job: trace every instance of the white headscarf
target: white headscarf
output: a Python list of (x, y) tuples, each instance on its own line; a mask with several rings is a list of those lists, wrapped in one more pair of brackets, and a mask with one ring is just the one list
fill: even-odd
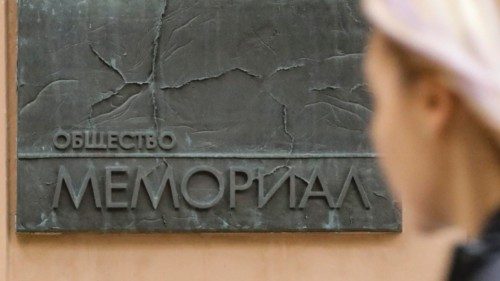
[(365, 0), (363, 4), (364, 11), (370, 21), (383, 32), (394, 40), (414, 51), (438, 63), (455, 75), (455, 81), (458, 91), (472, 107), (495, 131), (500, 142), (500, 0)]

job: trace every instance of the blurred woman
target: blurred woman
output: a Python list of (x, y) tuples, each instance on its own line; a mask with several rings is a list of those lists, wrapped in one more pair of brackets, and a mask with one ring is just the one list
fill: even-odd
[(500, 280), (500, 1), (494, 0), (364, 0), (364, 11), (374, 28), (365, 64), (366, 75), (374, 96), (375, 110), (372, 128), (374, 143), (381, 155), (382, 166), (393, 189), (402, 198), (405, 207), (413, 213), (420, 231), (435, 231), (450, 225), (461, 227), (467, 231), (473, 241), (456, 248), (449, 275), (450, 280)]

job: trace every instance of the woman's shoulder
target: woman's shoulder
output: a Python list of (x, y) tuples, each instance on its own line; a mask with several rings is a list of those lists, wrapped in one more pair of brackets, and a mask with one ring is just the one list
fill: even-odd
[(500, 280), (500, 249), (497, 249), (496, 253), (490, 254), (489, 256), (485, 257), (484, 263), (481, 268), (479, 268), (474, 277), (472, 280), (477, 281), (495, 281)]
[(479, 240), (456, 248), (454, 256), (449, 281), (495, 281), (500, 280), (500, 235), (498, 238), (492, 239)]

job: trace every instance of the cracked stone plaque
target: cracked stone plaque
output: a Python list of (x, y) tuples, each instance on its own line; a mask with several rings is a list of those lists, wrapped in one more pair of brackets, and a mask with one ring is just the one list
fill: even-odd
[(360, 16), (358, 2), (352, 0), (18, 0), (19, 25), (18, 50), (18, 153), (17, 230), (21, 232), (193, 232), (397, 231), (401, 229), (400, 211), (382, 180), (376, 165), (377, 157), (369, 143), (367, 129), (372, 107), (361, 69), (367, 26)]

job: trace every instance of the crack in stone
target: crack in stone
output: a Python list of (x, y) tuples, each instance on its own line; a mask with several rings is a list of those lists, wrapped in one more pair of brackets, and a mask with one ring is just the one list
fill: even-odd
[(306, 65), (304, 62), (299, 62), (291, 65), (285, 66), (281, 66), (277, 67), (274, 71), (273, 70), (269, 76), (273, 76), (278, 73), (280, 72), (293, 70), (298, 68), (303, 67)]
[(351, 94), (356, 90), (360, 88), (362, 88), (366, 86), (367, 85), (363, 83), (359, 83), (350, 88), (349, 93)]
[(285, 133), (290, 139), (291, 145), (290, 150), (290, 154), (293, 153), (294, 148), (295, 144), (295, 139), (294, 137), (288, 129), (288, 113), (286, 105), (285, 106), (283, 103), (282, 108), (283, 127)]
[(94, 112), (93, 108), (94, 108), (95, 103), (94, 103), (90, 105), (89, 109), (89, 113), (87, 119), (87, 121), (89, 128), (94, 128), (94, 125), (92, 121)]
[[(372, 112), (372, 110), (366, 106), (360, 103), (341, 99), (341, 98), (331, 95), (325, 93), (326, 96), (330, 98), (334, 99), (343, 104), (348, 104), (358, 108), (360, 107), (365, 110), (369, 112)], [(325, 86), (327, 87), (319, 88), (310, 88), (310, 92), (316, 92), (321, 93), (327, 91), (341, 91), (345, 92), (342, 88), (334, 86)], [(354, 91), (365, 86), (365, 84), (361, 83), (354, 85), (348, 92), (352, 96)], [(354, 112), (351, 113), (355, 114)]]
[(289, 171), (290, 169), (291, 171), (291, 167), (287, 165), (279, 165), (281, 166), (276, 166), (274, 169), (269, 172), (266, 173), (262, 175), (264, 177), (269, 176), (274, 174), (279, 170), (285, 168)]
[[(282, 118), (283, 130), (286, 136), (287, 135), (290, 139), (290, 148), (289, 153), (292, 154), (295, 146), (295, 138), (292, 133), (288, 130), (288, 116), (287, 118), (288, 113), (286, 105), (278, 100), (272, 93), (268, 92), (268, 94), (277, 104), (281, 105), (282, 109), (282, 115), (281, 113)], [(288, 160), (287, 163), (289, 162)]]
[(148, 218), (140, 219), (138, 222), (138, 224), (144, 223), (151, 224), (149, 223), (155, 224), (153, 223), (161, 222), (165, 225), (166, 225), (166, 221), (163, 217), (163, 216), (160, 218)]
[[(112, 63), (106, 60), (95, 48), (92, 44), (88, 43), (92, 52), (99, 60), (102, 63), (109, 69), (120, 76), (123, 82), (123, 84), (119, 86), (108, 95), (92, 104), (89, 111), (88, 123), (92, 128), (92, 124), (91, 120), (107, 113), (98, 116), (93, 116), (94, 107), (103, 102), (108, 100), (117, 95), (128, 85), (138, 85), (136, 86), (148, 85), (151, 92), (151, 98), (153, 109), (153, 119), (155, 123), (156, 130), (159, 131), (158, 116), (158, 108), (155, 94), (158, 89), (156, 86), (156, 67), (158, 63), (158, 55), (159, 43), (161, 36), (164, 19), (167, 12), (168, 4), (168, 0), (165, 0), (163, 7), (163, 11), (155, 25), (156, 33), (153, 41), (152, 56), (151, 71), (146, 81), (142, 82), (128, 82), (122, 72)], [(111, 114), (114, 110), (107, 112)], [(136, 96), (136, 94), (130, 97)]]
[[(132, 95), (118, 107), (108, 112), (93, 117), (94, 120), (102, 116), (110, 116), (111, 118), (112, 119), (107, 119), (100, 121), (94, 124), (96, 125), (112, 121), (126, 114), (130, 109), (132, 101), (132, 99), (136, 97), (140, 94), (142, 93), (142, 91)], [(115, 112), (123, 109), (125, 111), (121, 112), (116, 113)]]
[[(269, 172), (266, 173), (262, 175), (264, 177), (274, 175), (278, 170), (283, 169), (287, 169), (287, 172), (293, 169), (289, 164), (289, 161), (287, 161), (287, 164), (278, 166)], [(304, 183), (309, 184), (310, 181), (301, 176), (297, 175), (298, 174), (293, 173), (294, 177), (298, 179), (303, 181)]]
[(186, 87), (192, 84), (192, 83), (203, 82), (209, 80), (211, 80), (221, 78), (228, 74), (232, 72), (240, 72), (249, 76), (256, 79), (262, 79), (262, 76), (250, 72), (250, 71), (237, 67), (238, 68), (233, 68), (213, 76), (205, 77), (198, 78), (190, 80), (182, 84), (175, 86), (167, 86), (161, 87), (161, 90), (178, 90)]
[(353, 58), (361, 57), (365, 54), (361, 53), (351, 53), (349, 54), (342, 54), (331, 56), (325, 59), (324, 61), (326, 61), (338, 59), (344, 58), (355, 57)]
[(194, 42), (192, 38), (191, 40), (190, 40), (186, 43), (179, 46), (175, 45), (175, 48), (174, 46), (168, 49), (167, 49), (161, 53), (160, 57), (163, 58), (168, 52), (168, 56), (164, 59), (165, 61), (169, 59), (175, 54), (183, 48), (187, 47), (190, 44)]
[(155, 125), (156, 130), (159, 135), (158, 113), (158, 107), (156, 101), (155, 91), (153, 89), (151, 92), (151, 99), (153, 107), (153, 118)]
[(114, 90), (109, 92), (108, 91), (109, 95), (105, 96), (93, 103), (92, 102), (91, 109), (93, 108), (93, 107), (98, 105), (103, 102), (107, 101), (115, 96), (119, 94), (120, 91), (124, 89), (127, 84), (125, 83), (123, 84)]
[(106, 61), (99, 53), (90, 42), (88, 44), (92, 52), (99, 60), (102, 63), (108, 68), (121, 77), (121, 78), (124, 83), (128, 83), (124, 75), (117, 67), (113, 65), (113, 63)]
[(335, 100), (336, 100), (341, 103), (346, 104), (353, 106), (357, 108), (360, 108), (369, 112), (370, 113), (373, 111), (364, 105), (363, 104), (350, 101), (346, 101), (341, 99), (337, 97), (331, 96), (327, 96), (329, 97)]
[(192, 135), (197, 134), (206, 134), (215, 133), (223, 131), (226, 131), (230, 128), (228, 127), (223, 127), (223, 128), (211, 130), (206, 129), (204, 130), (196, 131), (191, 133)]
[[(182, 14), (183, 12), (192, 8), (199, 4), (200, 0), (197, 0), (190, 6), (179, 5), (180, 7), (176, 9), (172, 10), (172, 11), (168, 17), (166, 19), (167, 21), (171, 20), (175, 16), (179, 14)], [(181, 4), (183, 1), (180, 1)], [(186, 0), (185, 2), (187, 2)]]
[(112, 98), (123, 93), (120, 92), (123, 90), (128, 86), (134, 86), (132, 85), (139, 87), (138, 91), (132, 94), (130, 94), (129, 98), (130, 98), (144, 91), (144, 84), (138, 83), (124, 83), (124, 84), (120, 86), (116, 89), (113, 91), (111, 91), (103, 94), (105, 95), (100, 99), (91, 104), (90, 109), (88, 120), (89, 126), (93, 126), (95, 124), (92, 124), (91, 120), (100, 116), (107, 113), (100, 114), (96, 116), (93, 115), (94, 111), (94, 108), (98, 106), (104, 102), (110, 101)]
[(148, 79), (148, 82), (156, 82), (156, 69), (158, 62), (158, 53), (159, 45), (163, 29), (164, 21), (168, 8), (168, 0), (165, 0), (163, 8), (163, 11), (159, 18), (159, 19), (156, 24), (156, 34), (153, 42), (152, 61), (151, 72)]
[(348, 131), (359, 132), (363, 133), (364, 131), (359, 129), (349, 128), (341, 125), (337, 123), (334, 123), (328, 119), (326, 119), (324, 120), (332, 126), (338, 128), (343, 129)]
[[(170, 40), (174, 35), (176, 33), (188, 26), (196, 20), (200, 15), (196, 15), (196, 16), (190, 19), (183, 24), (175, 28), (171, 31), (169, 36), (167, 40), (167, 41), (171, 41)], [(164, 52), (159, 56), (163, 57), (164, 56), (166, 52)]]
[[(92, 44), (88, 43), (89, 46), (92, 52), (99, 60), (99, 61), (109, 69), (120, 76), (122, 80), (122, 84), (113, 90), (107, 93), (110, 94), (106, 96), (99, 100), (98, 100), (90, 105), (88, 117), (88, 123), (91, 128), (95, 125), (92, 120), (102, 115), (94, 116), (94, 107), (98, 105), (103, 102), (108, 100), (119, 94), (121, 90), (123, 90), (126, 86), (130, 85), (134, 85), (141, 86), (149, 82), (127, 82), (122, 72), (118, 68), (114, 66), (109, 62), (104, 59), (95, 49)], [(111, 113), (111, 111), (107, 113)]]
[(275, 56), (277, 56), (277, 52), (267, 43), (263, 40), (259, 34), (253, 29), (252, 30), (253, 32), (263, 46), (264, 46), (271, 51), (274, 55)]
[(47, 89), (55, 84), (62, 83), (75, 82), (79, 82), (78, 80), (72, 79), (57, 79), (59, 80), (52, 81), (46, 84), (36, 95), (34, 99), (27, 103), (20, 109), (19, 110), (19, 115), (23, 114), (23, 111), (27, 108), (32, 105), (37, 101), (41, 94), (43, 94)]
[(336, 91), (338, 90), (342, 90), (342, 88), (337, 86), (333, 86), (329, 85), (330, 86), (327, 86), (319, 88), (313, 87), (315, 88), (310, 88), (309, 91), (312, 92), (320, 92), (328, 90)]
[[(160, 87), (157, 84), (157, 69), (159, 65), (159, 61), (162, 56), (159, 51), (162, 34), (169, 4), (168, 0), (165, 0), (163, 7), (163, 11), (156, 23), (154, 28), (156, 32), (153, 42), (151, 72), (146, 81), (142, 84), (148, 84), (150, 89), (153, 112), (153, 118), (156, 130), (159, 131), (158, 116), (158, 107), (156, 93), (158, 90), (181, 89), (195, 83), (219, 78), (233, 71), (239, 71), (254, 78), (262, 79), (262, 76), (238, 67), (230, 69), (213, 76), (196, 78), (179, 85)], [(93, 114), (93, 107), (111, 98), (116, 95), (128, 84), (122, 72), (112, 63), (104, 59), (94, 47), (89, 43), (91, 50), (99, 59), (105, 65), (120, 76), (125, 83), (119, 87), (111, 94), (103, 98), (92, 105), (89, 116), (89, 122)], [(281, 114), (284, 134), (290, 139), (290, 153), (293, 153), (295, 145), (295, 137), (289, 129), (288, 110), (287, 106), (282, 103), (271, 94), (269, 94), (275, 102), (281, 105), (282, 109)], [(300, 61), (288, 66), (281, 66), (275, 69), (269, 76), (271, 76), (279, 72), (290, 70), (306, 66), (304, 62)], [(343, 54), (330, 57), (324, 60), (338, 59), (336, 58), (362, 55), (362, 53), (356, 53), (352, 54)], [(199, 17), (195, 16), (174, 30), (172, 33), (189, 25)], [(261, 42), (272, 51), (274, 51), (271, 47), (266, 44), (254, 30), (255, 34)], [(356, 85), (350, 90), (352, 91), (363, 85)], [(328, 103), (331, 107), (336, 105)], [(136, 83), (138, 86), (142, 83)], [(340, 109), (347, 111), (341, 107)]]
[(373, 194), (377, 197), (382, 198), (386, 200), (389, 200), (387, 197), (382, 194), (375, 191), (372, 191), (372, 195)]
[(356, 17), (352, 7), (350, 6), (348, 2), (343, 3), (345, 4), (346, 10), (347, 10), (349, 15), (353, 20), (355, 22), (359, 24), (363, 24), (363, 23), (360, 19)]
[(156, 97), (156, 91), (160, 89), (156, 84), (156, 80), (157, 76), (156, 69), (159, 62), (158, 55), (158, 51), (162, 33), (164, 24), (164, 20), (167, 12), (168, 6), (168, 0), (165, 0), (162, 13), (159, 18), (156, 24), (156, 34), (153, 43), (152, 59), (151, 72), (148, 79), (149, 86), (151, 94), (151, 99), (153, 110), (153, 118), (156, 130), (159, 134), (158, 113), (158, 107)]
[[(337, 126), (340, 127), (342, 123), (338, 117), (336, 112), (335, 109), (337, 109), (349, 115), (354, 116), (363, 124), (366, 124), (366, 121), (361, 117), (357, 114), (355, 113), (333, 104), (325, 101), (320, 101), (318, 102), (311, 103), (305, 105), (305, 108), (314, 106), (323, 105), (329, 107), (331, 111), (334, 115), (336, 117), (336, 121), (338, 122)], [(357, 129), (349, 128), (349, 130), (360, 131), (362, 131)], [(345, 127), (341, 127), (346, 129), (348, 129)]]

